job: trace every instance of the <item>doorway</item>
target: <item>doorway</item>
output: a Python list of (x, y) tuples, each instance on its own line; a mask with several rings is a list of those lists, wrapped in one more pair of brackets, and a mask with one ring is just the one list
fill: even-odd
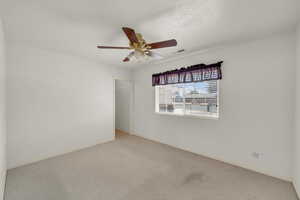
[(129, 135), (131, 131), (132, 106), (133, 94), (133, 85), (131, 81), (125, 80), (115, 80), (115, 133), (116, 139)]

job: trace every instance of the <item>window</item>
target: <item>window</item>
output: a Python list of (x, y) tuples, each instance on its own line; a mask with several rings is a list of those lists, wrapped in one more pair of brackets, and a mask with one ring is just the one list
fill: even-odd
[(198, 82), (177, 84), (163, 85), (155, 86), (155, 93), (156, 99), (155, 106), (155, 110), (157, 113), (175, 115), (199, 116), (217, 118), (219, 117), (218, 98), (218, 80), (212, 80), (210, 81)]

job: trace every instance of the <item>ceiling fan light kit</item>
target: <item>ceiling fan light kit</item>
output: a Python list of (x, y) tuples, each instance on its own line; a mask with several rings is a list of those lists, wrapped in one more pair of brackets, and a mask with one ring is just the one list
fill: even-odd
[(143, 37), (140, 33), (136, 33), (133, 29), (126, 27), (122, 28), (129, 40), (129, 47), (122, 47), (102, 46), (97, 46), (98, 48), (103, 49), (121, 49), (134, 50), (128, 56), (123, 59), (123, 62), (127, 62), (133, 60), (141, 61), (147, 59), (152, 58), (156, 59), (163, 58), (160, 55), (150, 50), (155, 49), (170, 47), (177, 46), (177, 42), (175, 39), (147, 44)]

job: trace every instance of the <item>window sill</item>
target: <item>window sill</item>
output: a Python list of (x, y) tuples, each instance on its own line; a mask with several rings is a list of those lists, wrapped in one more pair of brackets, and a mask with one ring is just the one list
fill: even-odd
[(200, 115), (193, 115), (189, 114), (187, 115), (175, 114), (169, 113), (157, 112), (153, 112), (158, 115), (172, 116), (177, 117), (192, 118), (204, 119), (215, 120), (219, 120), (219, 116), (205, 115), (206, 114)]

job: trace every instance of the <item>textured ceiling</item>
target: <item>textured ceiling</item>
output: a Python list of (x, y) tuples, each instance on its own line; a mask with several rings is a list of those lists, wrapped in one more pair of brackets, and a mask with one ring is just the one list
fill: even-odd
[(96, 49), (96, 45), (109, 45), (128, 46), (128, 41), (121, 29), (122, 26), (129, 26), (142, 33), (147, 42), (153, 42), (175, 38), (179, 46), (156, 51), (166, 57), (174, 56), (176, 51), (183, 48), (187, 53), (229, 42), (255, 38), (293, 28), (297, 21), (297, 0), (153, 0), (149, 1), (139, 0), (29, 0), (1, 0), (1, 10), (4, 20), (7, 39), (11, 42), (18, 42), (63, 53), (66, 53), (94, 60), (100, 63), (123, 67), (135, 67), (141, 63), (121, 63), (122, 59), (128, 54), (129, 50), (102, 50)]

